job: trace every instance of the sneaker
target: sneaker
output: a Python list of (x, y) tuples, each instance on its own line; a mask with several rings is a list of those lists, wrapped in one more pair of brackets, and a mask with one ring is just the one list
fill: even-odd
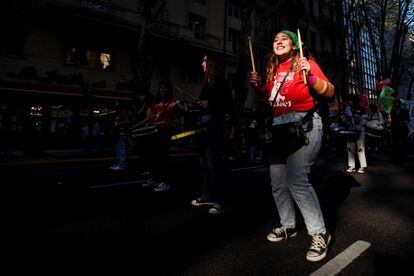
[(364, 174), (366, 172), (367, 168), (366, 167), (363, 167), (359, 168), (357, 172), (361, 174)]
[(142, 184), (142, 187), (146, 188), (151, 187), (155, 187), (159, 185), (161, 183), (156, 182), (153, 178), (149, 178), (147, 181)]
[(191, 201), (191, 205), (195, 206), (199, 207), (197, 206), (210, 205), (214, 205), (214, 202), (208, 201), (209, 200), (204, 200), (200, 198), (196, 198), (198, 199), (195, 199)]
[(295, 228), (288, 228), (284, 226), (282, 226), (272, 230), (272, 232), (267, 235), (267, 239), (272, 242), (278, 242), (283, 240), (287, 240), (288, 238), (293, 237), (297, 235), (297, 232)]
[(160, 182), (162, 183), (158, 183), (160, 184), (152, 190), (155, 192), (163, 192), (169, 190), (170, 188), (169, 184), (165, 182)]
[(354, 172), (357, 170), (353, 167), (347, 167), (349, 168), (345, 171), (350, 172)]
[(215, 203), (217, 204), (215, 204), (210, 208), (208, 212), (210, 213), (208, 214), (216, 215), (221, 214), (228, 210), (229, 208), (222, 205)]
[(310, 248), (307, 253), (306, 257), (308, 261), (310, 261), (314, 262), (319, 261), (325, 258), (327, 253), (328, 248), (331, 238), (331, 236), (327, 230), (325, 234), (318, 234), (312, 235), (312, 240)]

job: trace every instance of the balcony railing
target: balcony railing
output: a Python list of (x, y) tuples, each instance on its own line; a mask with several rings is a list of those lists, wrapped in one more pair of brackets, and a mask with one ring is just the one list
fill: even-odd
[(222, 49), (222, 38), (208, 33), (194, 30), (188, 27), (183, 26), (178, 24), (163, 20), (158, 20), (155, 24), (153, 30), (154, 33), (159, 35), (166, 36), (177, 39), (183, 39), (190, 43), (196, 44), (207, 47), (217, 49)]
[(42, 0), (46, 7), (50, 9), (56, 9), (61, 12), (72, 13), (81, 16), (107, 20), (111, 22), (115, 22), (134, 26), (138, 26), (140, 14), (137, 10), (130, 9), (105, 2), (97, 0)]

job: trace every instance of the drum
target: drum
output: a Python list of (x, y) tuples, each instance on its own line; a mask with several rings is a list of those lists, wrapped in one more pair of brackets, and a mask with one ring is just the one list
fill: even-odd
[(131, 138), (137, 139), (142, 138), (148, 137), (154, 135), (156, 135), (158, 132), (158, 127), (154, 125), (150, 125), (145, 127), (137, 128), (131, 130), (130, 133)]
[(368, 136), (375, 138), (379, 138), (383, 137), (384, 132), (384, 128), (382, 126), (382, 130), (381, 128), (377, 128), (365, 127), (365, 134)]
[(259, 139), (261, 144), (264, 145), (268, 145), (272, 143), (272, 134), (273, 136), (271, 129), (267, 128), (265, 128), (259, 131)]
[(359, 133), (358, 131), (354, 130), (339, 129), (338, 131), (338, 135), (343, 137), (348, 138), (354, 139), (358, 137)]

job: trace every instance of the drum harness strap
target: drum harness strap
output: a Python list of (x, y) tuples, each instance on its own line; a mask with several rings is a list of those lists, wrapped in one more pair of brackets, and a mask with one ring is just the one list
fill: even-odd
[[(317, 111), (317, 105), (315, 101), (314, 107), (311, 109), (307, 111), (306, 115), (302, 118), (300, 122), (296, 122), (299, 123), (302, 125), (305, 123), (306, 123), (312, 118), (315, 111)], [(284, 83), (285, 82), (288, 75), (290, 74), (291, 70), (290, 68), (289, 70), (283, 79), (272, 101), (271, 108), (271, 113), (273, 113), (273, 111), (277, 96), (278, 96)], [(310, 90), (310, 87), (309, 88)], [(272, 117), (273, 119), (273, 116)]]

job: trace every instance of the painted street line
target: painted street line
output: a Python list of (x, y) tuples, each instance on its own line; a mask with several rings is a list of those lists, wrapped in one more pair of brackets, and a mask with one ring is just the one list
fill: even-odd
[(338, 273), (355, 259), (363, 252), (370, 247), (370, 243), (363, 241), (356, 241), (344, 251), (328, 262), (320, 268), (311, 274), (309, 276), (332, 276)]

